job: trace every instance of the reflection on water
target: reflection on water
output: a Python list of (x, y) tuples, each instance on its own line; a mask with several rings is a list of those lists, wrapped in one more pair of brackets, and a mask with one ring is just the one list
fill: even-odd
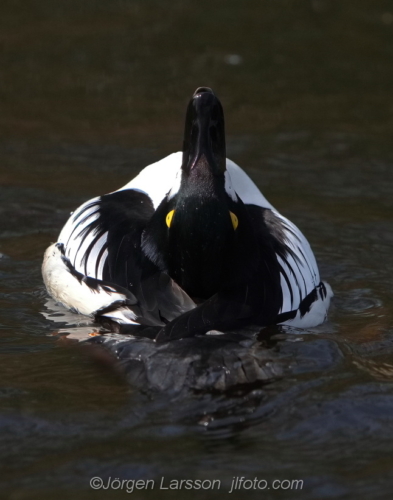
[[(393, 337), (392, 258), (393, 160), (391, 150), (393, 64), (393, 9), (388, 1), (284, 0), (277, 2), (176, 2), (105, 0), (67, 1), (29, 0), (23, 3), (3, 2), (0, 7), (1, 111), (0, 126), (0, 457), (3, 464), (0, 486), (16, 498), (67, 498), (74, 492), (79, 498), (107, 498), (108, 492), (88, 490), (90, 476), (129, 478), (220, 478), (228, 489), (234, 475), (270, 479), (302, 478), (306, 484), (299, 498), (389, 498), (392, 489), (391, 466), (393, 397), (392, 372)], [(336, 291), (329, 322), (311, 332), (275, 331), (269, 342), (246, 345), (243, 362), (252, 354), (259, 368), (271, 361), (269, 378), (221, 391), (194, 390), (186, 377), (183, 390), (143, 392), (143, 379), (127, 383), (101, 348), (89, 350), (76, 342), (64, 342), (64, 334), (73, 328), (67, 319), (54, 323), (42, 316), (47, 298), (39, 272), (44, 249), (57, 236), (70, 211), (89, 198), (122, 186), (145, 165), (180, 148), (185, 105), (191, 92), (200, 84), (214, 87), (226, 108), (228, 155), (250, 173), (271, 203), (303, 229), (317, 255), (322, 275)], [(204, 364), (192, 367), (196, 383), (204, 373)], [(238, 498), (260, 498), (260, 492), (240, 491)], [(78, 322), (79, 334), (91, 333), (89, 325)], [(278, 491), (265, 498), (289, 498), (286, 492)], [(166, 366), (152, 357), (149, 370)], [(209, 491), (203, 498), (218, 498), (217, 492)], [(190, 498), (201, 498), (201, 492), (190, 491)], [(145, 364), (149, 353), (145, 345), (142, 355)], [(139, 499), (153, 495), (142, 490)], [(184, 369), (186, 356), (178, 362)]]

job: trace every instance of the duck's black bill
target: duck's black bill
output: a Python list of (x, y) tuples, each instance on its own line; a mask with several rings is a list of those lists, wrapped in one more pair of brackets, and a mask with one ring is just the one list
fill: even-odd
[(207, 162), (215, 175), (221, 175), (225, 172), (226, 166), (226, 158), (225, 135), (224, 117), (222, 105), (211, 89), (207, 87), (200, 87), (194, 92), (193, 96), (188, 105), (186, 116), (185, 129), (183, 148), (183, 156), (182, 169), (189, 173), (202, 162)]

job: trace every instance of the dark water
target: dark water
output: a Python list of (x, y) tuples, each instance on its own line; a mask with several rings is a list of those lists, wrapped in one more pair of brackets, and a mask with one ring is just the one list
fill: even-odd
[[(393, 415), (393, 154), (391, 149), (393, 124), (393, 3), (389, 0), (349, 0), (345, 2), (324, 0), (158, 2), (153, 0), (5, 1), (0, 4), (0, 183), (0, 429), (1, 491), (5, 499), (104, 498), (127, 496), (126, 492), (90, 490), (89, 478), (221, 479), (221, 490), (183, 491), (144, 490), (132, 493), (133, 497), (216, 498), (228, 491), (233, 476), (271, 480), (303, 479), (303, 491), (243, 490), (231, 495), (236, 498), (390, 498), (392, 489)], [(273, 204), (304, 231), (316, 253), (322, 275), (336, 291), (328, 323), (309, 333), (281, 336), (279, 356), (292, 362), (292, 372), (267, 384), (228, 394), (146, 395), (130, 386), (111, 367), (87, 354), (86, 350), (52, 335), (55, 326), (42, 316), (46, 297), (39, 270), (44, 249), (55, 239), (70, 211), (88, 198), (120, 187), (145, 165), (180, 148), (184, 109), (191, 92), (199, 85), (209, 85), (218, 92), (227, 114), (228, 156), (246, 169)]]

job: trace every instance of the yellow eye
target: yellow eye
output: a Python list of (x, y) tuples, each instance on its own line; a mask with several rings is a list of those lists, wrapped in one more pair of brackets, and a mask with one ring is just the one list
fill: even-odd
[(232, 212), (228, 212), (230, 213), (230, 215), (234, 230), (236, 230), (238, 226), (238, 219), (236, 215)]
[(166, 223), (168, 227), (169, 228), (170, 228), (174, 214), (175, 210), (173, 210), (169, 212), (166, 217)]

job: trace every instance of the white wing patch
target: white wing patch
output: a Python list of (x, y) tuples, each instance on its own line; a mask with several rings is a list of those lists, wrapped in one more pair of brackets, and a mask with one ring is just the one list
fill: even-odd
[[(126, 295), (109, 286), (105, 286), (97, 285), (97, 290), (92, 290), (84, 281), (80, 281), (70, 273), (62, 258), (62, 253), (55, 243), (46, 250), (42, 267), (42, 273), (46, 287), (51, 296), (66, 307), (75, 311), (81, 314), (93, 317), (97, 311), (107, 308), (114, 303), (126, 301), (127, 297)], [(132, 311), (128, 312), (133, 315)]]
[(323, 287), (319, 286), (317, 289), (317, 295), (316, 300), (312, 303), (309, 311), (304, 315), (302, 315), (300, 310), (298, 310), (295, 317), (280, 324), (291, 326), (297, 328), (311, 328), (319, 325), (326, 320), (328, 310), (330, 305), (330, 301), (333, 296), (333, 292), (329, 284), (325, 282), (322, 282)]
[(311, 293), (320, 282), (319, 272), (314, 255), (308, 242), (299, 229), (291, 222), (276, 211), (272, 210), (282, 223), (282, 228), (285, 235), (285, 244), (287, 248), (287, 254), (284, 258), (277, 256), (282, 269), (281, 276), (281, 282), (283, 293), (283, 304), (280, 312), (286, 312), (297, 309), (304, 298)]
[(258, 206), (265, 208), (273, 209), (273, 207), (266, 199), (255, 184), (245, 172), (236, 164), (232, 161), (228, 159), (226, 161), (225, 184), (225, 188), (229, 196), (236, 202), (236, 193), (243, 202), (243, 203)]
[(63, 243), (65, 250), (65, 256), (68, 258), (75, 269), (85, 275), (99, 279), (102, 279), (102, 273), (107, 255), (105, 247), (107, 239), (107, 232), (98, 237), (96, 229), (91, 229), (90, 225), (96, 221), (99, 217), (99, 209), (96, 203), (101, 199), (97, 197), (81, 205), (71, 216), (62, 230), (59, 236), (58, 242)]
[(146, 167), (133, 179), (119, 190), (134, 189), (142, 192), (149, 196), (153, 203), (155, 210), (170, 191), (170, 196), (174, 196), (180, 188), (181, 175), (182, 153), (178, 152), (170, 155), (161, 160)]

